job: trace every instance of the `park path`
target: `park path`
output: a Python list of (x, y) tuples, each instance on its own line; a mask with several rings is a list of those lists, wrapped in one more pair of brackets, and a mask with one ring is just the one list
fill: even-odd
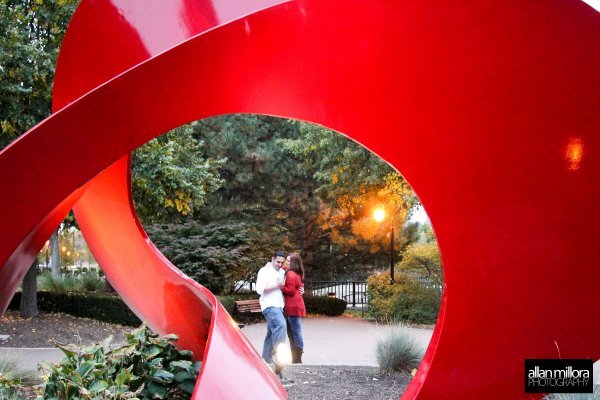
[[(363, 366), (378, 366), (375, 349), (377, 337), (385, 331), (386, 327), (358, 318), (340, 316), (342, 317), (310, 317), (302, 320), (303, 333), (305, 344), (305, 352), (303, 356), (303, 363), (310, 365), (340, 365)], [(260, 354), (266, 330), (266, 323), (258, 323), (245, 326), (242, 331)], [(428, 329), (408, 328), (416, 341), (425, 349), (431, 338), (432, 330)]]
[[(363, 319), (341, 316), (343, 317), (310, 317), (302, 320), (305, 345), (304, 363), (308, 365), (339, 365), (362, 366), (377, 366), (375, 347), (378, 335), (385, 331), (385, 327)], [(20, 359), (22, 366), (31, 369), (36, 369), (39, 362), (44, 361), (58, 362), (62, 357), (62, 352), (57, 349), (20, 349), (0, 348), (0, 358), (7, 353), (11, 353)], [(266, 330), (266, 323), (258, 323), (245, 326), (242, 331), (260, 355), (262, 348), (262, 344)], [(432, 330), (428, 329), (408, 328), (415, 339), (425, 349), (431, 338)], [(594, 364), (594, 378), (595, 384), (600, 384), (600, 360)]]
[[(304, 363), (310, 365), (341, 365), (364, 366), (377, 366), (375, 351), (375, 344), (378, 336), (385, 328), (361, 318), (342, 317), (310, 317), (302, 320), (305, 345)], [(0, 356), (9, 353), (20, 359), (21, 365), (27, 369), (36, 369), (39, 362), (44, 361), (57, 362), (62, 359), (63, 353), (56, 348), (36, 349), (22, 349), (0, 348)], [(247, 325), (241, 332), (248, 338), (259, 354), (261, 353), (266, 327), (266, 322)], [(414, 337), (425, 349), (428, 344), (433, 331), (426, 329), (410, 329)]]

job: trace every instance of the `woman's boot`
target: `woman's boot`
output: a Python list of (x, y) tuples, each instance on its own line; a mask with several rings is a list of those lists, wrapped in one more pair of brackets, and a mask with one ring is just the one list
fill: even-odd
[(302, 364), (302, 359), (303, 349), (295, 347), (293, 351), (292, 352), (292, 357), (293, 355), (292, 362), (295, 364)]
[(292, 358), (292, 363), (295, 363), (295, 361), (298, 357), (297, 353), (297, 349), (294, 345), (290, 345), (290, 347)]

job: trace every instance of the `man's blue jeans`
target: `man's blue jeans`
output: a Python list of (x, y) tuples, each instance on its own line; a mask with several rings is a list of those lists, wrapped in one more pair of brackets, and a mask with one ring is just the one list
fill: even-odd
[(273, 307), (269, 307), (262, 311), (267, 323), (267, 332), (264, 341), (262, 354), (262, 358), (268, 363), (273, 363), (273, 355), (278, 344), (285, 343), (286, 333), (286, 323), (282, 308)]
[(304, 346), (302, 333), (301, 322), (301, 317), (295, 316), (287, 316), (288, 331), (288, 335), (290, 340), (290, 344), (294, 349), (294, 347), (299, 350), (303, 350)]

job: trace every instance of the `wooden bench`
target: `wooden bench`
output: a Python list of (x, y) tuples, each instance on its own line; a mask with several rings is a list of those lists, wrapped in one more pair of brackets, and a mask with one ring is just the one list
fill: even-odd
[(254, 299), (250, 300), (243, 300), (235, 301), (236, 307), (238, 313), (258, 313), (262, 312), (261, 307), (259, 301), (259, 299)]
[(243, 321), (238, 322), (238, 326), (242, 329), (248, 321), (252, 319), (251, 315), (257, 313), (263, 313), (260, 306), (259, 299), (253, 299), (251, 300), (240, 300), (235, 302), (236, 306), (236, 310), (238, 315)]

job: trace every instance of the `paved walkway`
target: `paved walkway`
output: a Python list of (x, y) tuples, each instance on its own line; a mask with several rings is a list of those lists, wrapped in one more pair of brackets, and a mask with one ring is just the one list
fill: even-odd
[[(304, 363), (310, 365), (338, 365), (377, 366), (375, 351), (375, 345), (377, 337), (385, 328), (374, 323), (359, 318), (339, 317), (311, 317), (302, 320), (305, 345)], [(20, 359), (23, 367), (30, 369), (36, 369), (39, 362), (44, 361), (59, 362), (64, 354), (59, 349), (18, 349), (0, 348), (0, 356), (11, 353)], [(245, 326), (241, 332), (247, 336), (260, 355), (266, 329), (266, 323), (259, 323)], [(411, 329), (416, 340), (426, 349), (433, 331), (425, 329)]]
[[(377, 338), (387, 328), (359, 318), (339, 317), (313, 317), (302, 319), (303, 334), (305, 343), (305, 352), (303, 356), (303, 363), (310, 365), (342, 365), (365, 366), (378, 366), (375, 349)], [(260, 354), (266, 330), (266, 322), (243, 327), (242, 331), (247, 337)], [(431, 338), (432, 330), (410, 328), (415, 340), (426, 348)]]
[[(302, 320), (305, 345), (304, 363), (308, 365), (342, 365), (365, 366), (377, 366), (375, 346), (378, 337), (387, 328), (359, 318), (339, 317), (311, 317)], [(44, 361), (59, 362), (64, 354), (59, 349), (20, 349), (0, 348), (0, 357), (11, 353), (21, 360), (21, 365), (28, 369), (36, 369), (39, 362)], [(246, 326), (242, 331), (260, 354), (266, 328), (265, 322)], [(431, 338), (432, 330), (409, 328), (416, 341), (426, 348)], [(596, 384), (600, 384), (600, 360), (594, 364), (594, 379)]]

